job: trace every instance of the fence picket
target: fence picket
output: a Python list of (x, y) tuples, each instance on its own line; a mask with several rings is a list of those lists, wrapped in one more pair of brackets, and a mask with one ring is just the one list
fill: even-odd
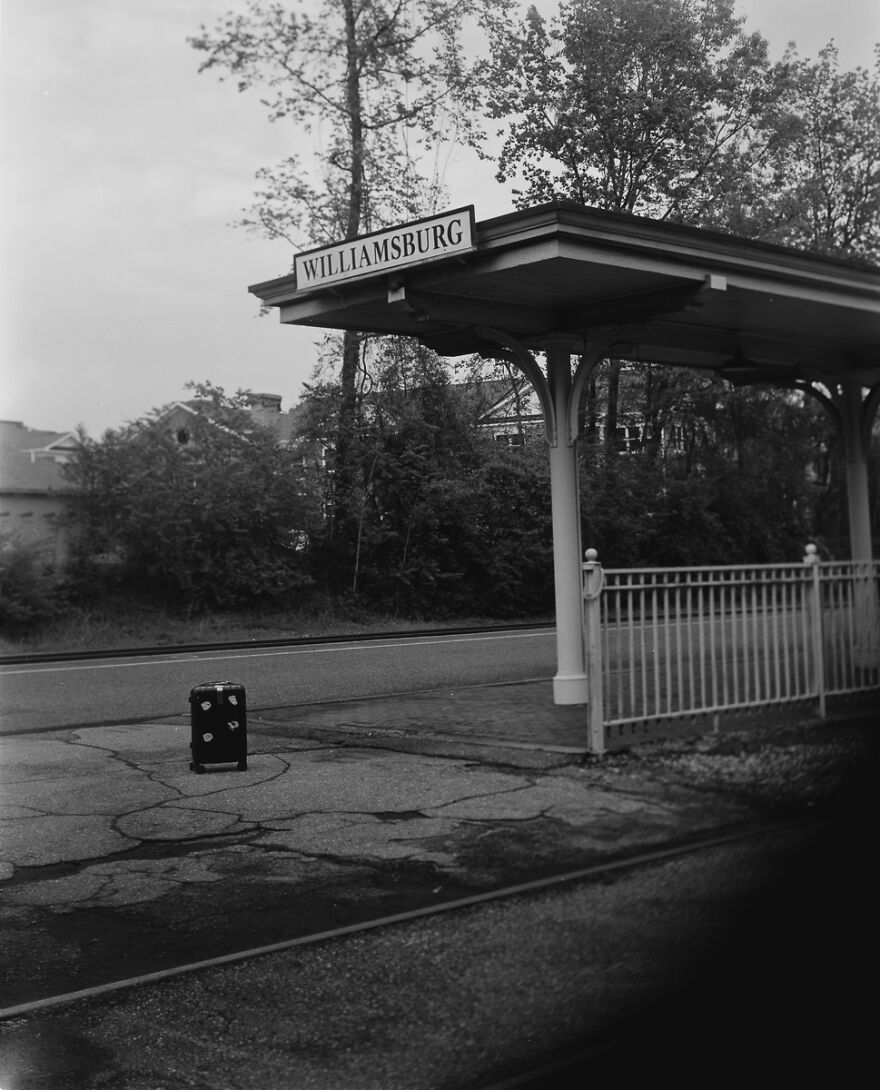
[(603, 570), (595, 559), (583, 567), (604, 580), (595, 596), (596, 650), (600, 664), (594, 671), (602, 693), (602, 729), (813, 699), (824, 717), (826, 697), (880, 688), (880, 563), (821, 562), (813, 545), (801, 564)]

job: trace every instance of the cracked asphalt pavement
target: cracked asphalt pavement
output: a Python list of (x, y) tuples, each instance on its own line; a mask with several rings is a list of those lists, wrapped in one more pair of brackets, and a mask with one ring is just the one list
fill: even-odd
[[(876, 755), (873, 711), (853, 731), (833, 725), (791, 724), (642, 746), (596, 761), (579, 748), (572, 709), (548, 710), (537, 687), (509, 686), (467, 691), (459, 702), (422, 695), (302, 709), (250, 722), (248, 771), (217, 765), (198, 775), (189, 770), (189, 724), (181, 717), (148, 724), (94, 727), (0, 738), (0, 1005), (4, 1009), (77, 990), (405, 912), (715, 833), (807, 815), (839, 795)], [(54, 1054), (99, 1072), (121, 1060), (90, 1060), (86, 1036), (77, 1029), (88, 1008), (77, 1015), (37, 1015), (0, 1026), (0, 1086), (104, 1086), (74, 1074), (65, 1082), (49, 1061)], [(678, 893), (658, 875), (639, 910), (612, 913), (638, 933), (661, 922), (679, 949), (681, 921), (658, 907)], [(609, 966), (650, 966), (648, 952), (623, 955), (613, 946), (600, 951)], [(283, 1086), (287, 1081), (247, 1081), (247, 1058), (239, 1060), (223, 1086)], [(452, 981), (441, 964), (425, 1000), (442, 1006)], [(546, 940), (523, 915), (523, 932), (506, 946)], [(485, 936), (464, 957), (492, 959), (495, 941)], [(512, 963), (494, 1018), (504, 1013), (504, 988), (519, 988)], [(193, 985), (213, 1010), (211, 976)], [(131, 1005), (133, 1020), (154, 993), (147, 987)], [(461, 925), (444, 924), (452, 959)], [(627, 988), (640, 987), (641, 970), (626, 969)], [(603, 969), (595, 968), (596, 1003), (601, 1010)], [(720, 867), (718, 880), (734, 891), (733, 871)], [(707, 901), (710, 934), (721, 894)], [(693, 911), (693, 895), (684, 891), (681, 920)], [(566, 955), (560, 948), (555, 972), (565, 974)], [(409, 1073), (399, 1085), (426, 1085)], [(327, 1024), (316, 1039), (343, 1031)], [(191, 1085), (176, 1078), (149, 1086)]]
[(10, 1005), (431, 904), (554, 872), (747, 819), (747, 807), (715, 799), (708, 810), (703, 797), (686, 785), (654, 787), (585, 765), (577, 749), (487, 747), (475, 758), (400, 750), (401, 737), (331, 740), (297, 737), (273, 723), (251, 729), (247, 772), (217, 764), (200, 776), (188, 770), (189, 725), (179, 720), (138, 726), (104, 727), (0, 738), (0, 866), (3, 946), (0, 1006)]

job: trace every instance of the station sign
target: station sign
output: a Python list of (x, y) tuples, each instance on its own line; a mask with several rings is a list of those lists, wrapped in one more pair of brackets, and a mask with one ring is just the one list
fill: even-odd
[(316, 289), (350, 279), (394, 272), (398, 269), (418, 265), (472, 252), (476, 249), (474, 206), (468, 206), (421, 220), (365, 235), (352, 240), (319, 248), (295, 256), (295, 270), (297, 291)]

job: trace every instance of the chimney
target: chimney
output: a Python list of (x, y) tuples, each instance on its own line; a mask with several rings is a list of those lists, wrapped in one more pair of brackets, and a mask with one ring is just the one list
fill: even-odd
[(263, 413), (280, 413), (281, 409), (282, 395), (270, 393), (250, 393), (248, 398), (252, 411)]

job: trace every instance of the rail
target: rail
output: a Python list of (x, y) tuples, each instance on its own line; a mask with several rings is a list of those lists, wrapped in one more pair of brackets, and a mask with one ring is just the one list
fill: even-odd
[(153, 657), (171, 654), (193, 654), (232, 650), (249, 650), (282, 647), (315, 646), (342, 643), (352, 643), (413, 638), (428, 638), (440, 635), (458, 635), (508, 631), (529, 631), (535, 629), (549, 629), (555, 625), (552, 621), (537, 620), (533, 622), (508, 622), (496, 624), (439, 626), (430, 628), (392, 629), (363, 632), (342, 632), (318, 636), (275, 637), (266, 639), (247, 639), (194, 643), (168, 643), (153, 645), (77, 650), (29, 651), (0, 655), (0, 666), (30, 664), (95, 660), (109, 658), (128, 658)]
[(815, 700), (820, 717), (826, 714), (826, 698), (880, 688), (880, 565), (876, 562), (822, 562), (812, 544), (799, 564), (603, 570), (594, 549), (588, 550), (584, 570), (585, 639), (590, 693), (588, 720), (590, 749), (602, 753), (607, 740), (638, 724), (659, 724), (692, 717)]

